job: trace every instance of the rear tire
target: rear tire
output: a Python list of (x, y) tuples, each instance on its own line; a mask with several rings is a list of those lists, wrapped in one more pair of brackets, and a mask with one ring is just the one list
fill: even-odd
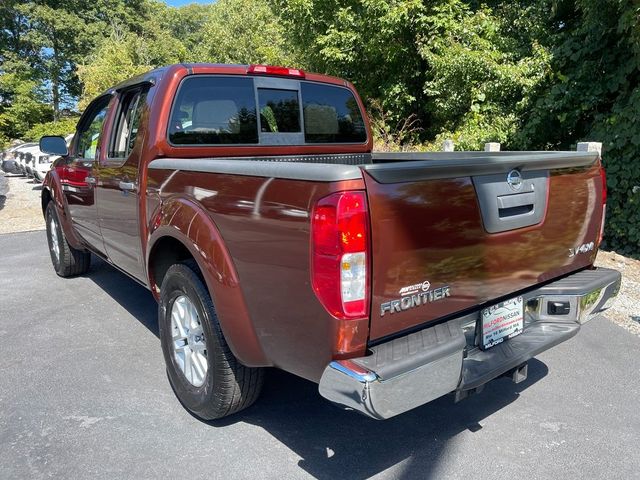
[(195, 415), (205, 420), (218, 419), (232, 414), (251, 406), (259, 397), (264, 379), (264, 369), (247, 367), (241, 364), (231, 351), (222, 333), (213, 303), (195, 262), (189, 261), (171, 266), (167, 271), (161, 286), (159, 308), (159, 325), (161, 342), (169, 380), (176, 395), (183, 405)]
[(52, 262), (54, 269), (59, 276), (64, 277), (69, 277), (83, 274), (87, 272), (90, 267), (91, 255), (89, 251), (75, 249), (69, 245), (60, 224), (54, 202), (50, 201), (47, 206), (45, 213), (47, 237)]

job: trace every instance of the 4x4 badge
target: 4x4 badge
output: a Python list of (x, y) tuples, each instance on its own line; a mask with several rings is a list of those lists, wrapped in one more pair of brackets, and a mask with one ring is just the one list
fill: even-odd
[(573, 248), (569, 248), (569, 256), (570, 258), (575, 256), (579, 254), (586, 253), (594, 250), (595, 246), (593, 241), (588, 243), (577, 246)]

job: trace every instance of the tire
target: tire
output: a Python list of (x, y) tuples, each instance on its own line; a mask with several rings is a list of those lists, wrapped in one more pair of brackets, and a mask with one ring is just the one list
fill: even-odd
[(68, 243), (60, 224), (54, 202), (50, 201), (47, 206), (45, 211), (46, 227), (49, 250), (54, 269), (59, 276), (64, 277), (68, 277), (80, 275), (85, 273), (90, 269), (91, 256), (90, 252), (73, 248)]
[[(205, 420), (219, 419), (240, 411), (252, 405), (259, 397), (264, 380), (264, 369), (247, 367), (241, 364), (230, 350), (220, 327), (212, 300), (194, 261), (172, 265), (166, 273), (161, 286), (159, 308), (159, 326), (161, 342), (170, 384), (181, 403), (196, 416)], [(192, 327), (186, 335), (187, 328), (177, 328), (181, 310), (197, 314), (196, 322), (191, 322)], [(206, 363), (206, 371), (201, 367)], [(199, 332), (204, 335), (203, 341)]]

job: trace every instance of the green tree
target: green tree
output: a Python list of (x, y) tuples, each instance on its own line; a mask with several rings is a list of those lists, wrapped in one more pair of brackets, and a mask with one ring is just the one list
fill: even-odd
[(417, 42), (429, 8), (420, 0), (381, 0), (373, 1), (351, 0), (273, 0), (273, 4), (295, 45), (295, 50), (302, 62), (311, 70), (347, 78), (354, 83), (365, 99), (378, 99), (382, 108), (389, 113), (390, 121), (397, 121), (413, 113), (417, 113), (420, 120), (425, 124), (425, 112), (421, 107), (425, 102), (424, 85), (426, 81), (427, 64), (418, 51)]
[(532, 107), (524, 114), (524, 124), (517, 138), (519, 148), (570, 148), (579, 140), (603, 141), (603, 161), (607, 172), (609, 192), (607, 207), (608, 220), (605, 238), (609, 246), (625, 253), (640, 254), (640, 190), (640, 172), (638, 156), (640, 148), (640, 131), (637, 126), (637, 117), (640, 109), (640, 8), (634, 1), (600, 0), (564, 0), (556, 3), (552, 21), (554, 28), (549, 40), (553, 46), (551, 68), (537, 92), (532, 97)]
[(77, 75), (83, 86), (82, 93), (79, 102), (80, 109), (86, 107), (91, 100), (109, 88), (125, 80), (159, 66), (183, 61), (186, 55), (186, 51), (183, 45), (175, 39), (162, 35), (153, 36), (146, 33), (145, 37), (130, 33), (123, 34), (115, 32), (109, 38), (104, 41), (87, 60), (87, 62), (77, 66)]
[(165, 19), (164, 23), (169, 30), (172, 37), (180, 40), (186, 50), (186, 56), (185, 61), (195, 63), (205, 61), (196, 53), (200, 50), (200, 46), (212, 42), (207, 37), (205, 27), (210, 18), (213, 6), (209, 4), (204, 5), (195, 3), (191, 3), (178, 8), (168, 8), (162, 13)]
[[(540, 30), (527, 31), (527, 25), (521, 20), (518, 28), (513, 28), (512, 4), (496, 4), (493, 9), (483, 6), (473, 11), (467, 4), (455, 1), (441, 7), (435, 7), (427, 20), (425, 31), (418, 42), (419, 51), (429, 66), (425, 88), (431, 128), (426, 132), (439, 143), (445, 138), (452, 138), (460, 149), (479, 150), (487, 141), (497, 141), (509, 146), (520, 125), (520, 115), (529, 107), (529, 99), (549, 71), (550, 59), (549, 51), (536, 37)], [(544, 9), (539, 8), (524, 18), (539, 19), (545, 14)]]
[(12, 139), (21, 138), (28, 129), (34, 124), (51, 120), (53, 116), (53, 112), (50, 106), (44, 102), (45, 93), (38, 82), (36, 82), (21, 74), (4, 72), (0, 77), (0, 96), (5, 100), (0, 107), (0, 146), (4, 146)]
[(74, 133), (79, 117), (74, 115), (69, 117), (64, 117), (56, 121), (41, 123), (36, 124), (26, 131), (23, 140), (37, 142), (42, 136), (49, 135), (54, 135), (65, 136)]
[[(531, 5), (525, 0), (514, 2), (492, 2), (492, 6), (459, 0), (442, 0), (431, 2), (415, 0), (348, 0), (273, 0), (295, 42), (297, 52), (312, 69), (351, 79), (367, 102), (374, 100), (378, 111), (384, 111), (388, 122), (404, 124), (405, 119), (416, 117), (421, 127), (421, 140), (434, 141), (443, 136), (453, 136), (462, 148), (476, 148), (487, 140), (508, 142), (519, 126), (518, 112), (526, 107), (529, 95), (544, 77), (549, 63), (548, 49), (537, 38), (543, 36), (550, 7), (547, 3)], [(415, 141), (415, 135), (408, 135), (406, 139)]]
[(261, 63), (290, 66), (298, 66), (288, 47), (284, 30), (278, 19), (274, 14), (266, 0), (219, 0), (212, 6), (207, 21), (202, 30), (202, 38), (200, 46), (196, 48), (194, 54), (201, 61), (208, 61), (216, 63), (240, 63), (244, 64)]

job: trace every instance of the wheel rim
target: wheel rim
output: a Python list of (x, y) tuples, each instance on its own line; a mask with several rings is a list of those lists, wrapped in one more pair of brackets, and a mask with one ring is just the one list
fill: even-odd
[(59, 262), (60, 256), (60, 247), (59, 243), (57, 227), (55, 219), (52, 215), (49, 221), (51, 244), (51, 249), (54, 255), (57, 263)]
[(193, 386), (198, 387), (203, 386), (208, 368), (206, 345), (201, 321), (195, 306), (188, 297), (181, 295), (174, 301), (171, 311), (172, 344), (174, 357), (178, 366), (185, 377)]

